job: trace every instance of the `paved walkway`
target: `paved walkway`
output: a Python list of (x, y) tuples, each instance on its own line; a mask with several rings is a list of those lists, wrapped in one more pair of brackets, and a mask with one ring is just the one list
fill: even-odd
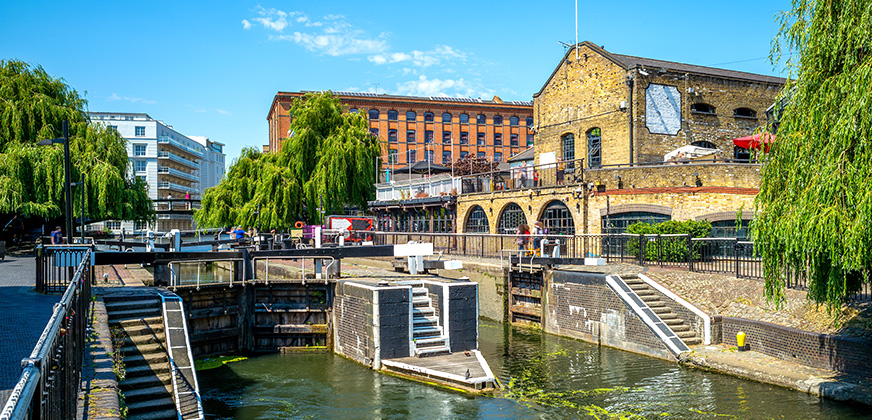
[(7, 254), (5, 261), (0, 261), (0, 322), (4, 326), (0, 331), (0, 396), (1, 404), (5, 404), (9, 392), (17, 382), (21, 374), (21, 360), (30, 355), (52, 314), (53, 305), (60, 300), (61, 295), (43, 295), (35, 293), (35, 261), (33, 256), (12, 256)]

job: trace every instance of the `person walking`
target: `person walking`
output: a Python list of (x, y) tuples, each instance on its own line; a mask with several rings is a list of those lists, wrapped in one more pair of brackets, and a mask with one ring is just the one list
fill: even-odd
[(57, 226), (55, 230), (51, 232), (50, 236), (52, 245), (59, 245), (64, 243), (64, 240), (62, 230), (60, 226)]
[(562, 159), (563, 158), (558, 158), (556, 168), (556, 185), (565, 185), (565, 164)]
[(530, 232), (528, 224), (522, 224), (518, 226), (517, 232), (517, 236), (515, 242), (519, 247), (519, 251), (524, 251), (526, 248), (529, 241)]
[(546, 233), (546, 229), (543, 226), (542, 221), (535, 221), (532, 234), (533, 236), (533, 248), (537, 255), (541, 255), (541, 245), (543, 237)]

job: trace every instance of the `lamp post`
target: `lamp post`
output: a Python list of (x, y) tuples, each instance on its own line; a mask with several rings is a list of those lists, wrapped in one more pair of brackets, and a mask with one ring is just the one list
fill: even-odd
[(72, 243), (72, 212), (71, 189), (71, 171), (69, 143), (68, 121), (65, 120), (62, 122), (63, 138), (46, 139), (39, 141), (37, 145), (49, 145), (59, 143), (64, 143), (64, 157), (65, 177), (64, 188), (65, 186), (66, 228), (67, 244)]

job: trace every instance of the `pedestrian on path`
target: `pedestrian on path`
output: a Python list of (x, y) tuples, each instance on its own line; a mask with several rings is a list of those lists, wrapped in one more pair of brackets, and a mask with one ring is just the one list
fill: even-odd
[(541, 255), (541, 244), (543, 237), (547, 232), (543, 225), (541, 221), (536, 221), (534, 224), (532, 235), (533, 233), (533, 248), (537, 254), (537, 255)]
[(518, 226), (517, 235), (515, 242), (519, 247), (519, 251), (524, 251), (526, 248), (529, 241), (530, 232), (528, 224), (522, 224)]
[(64, 243), (64, 240), (62, 230), (60, 226), (57, 226), (55, 230), (51, 232), (50, 236), (51, 238), (51, 244), (54, 245), (59, 245)]

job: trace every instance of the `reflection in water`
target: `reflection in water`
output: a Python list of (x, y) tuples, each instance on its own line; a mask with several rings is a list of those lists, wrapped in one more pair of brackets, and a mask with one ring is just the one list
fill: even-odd
[(319, 419), (523, 419), (643, 419), (666, 418), (691, 419), (865, 419), (865, 410), (777, 387), (682, 367), (673, 363), (568, 339), (483, 321), (480, 326), (480, 348), (504, 387), (501, 398), (474, 397), (381, 374), (332, 354), (288, 354), (257, 357), (199, 373), (207, 417), (215, 419), (274, 419), (278, 418)]

